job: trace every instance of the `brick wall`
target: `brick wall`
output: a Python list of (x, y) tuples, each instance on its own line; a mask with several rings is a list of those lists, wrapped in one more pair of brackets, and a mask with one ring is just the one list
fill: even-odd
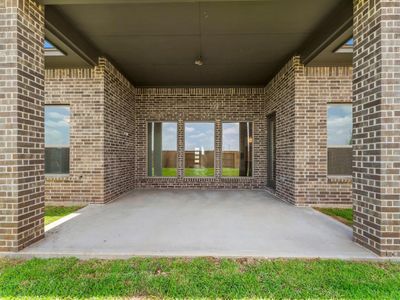
[(364, 1), (354, 0), (354, 25), (354, 101), (353, 112), (354, 134), (353, 151), (354, 157), (353, 190), (354, 212), (354, 240), (382, 256), (400, 256), (400, 34), (400, 0), (386, 0)]
[(46, 70), (45, 77), (45, 103), (54, 105), (70, 105), (70, 174), (66, 176), (46, 176), (45, 190), (46, 202), (102, 203), (104, 199), (104, 179), (105, 175), (104, 168), (104, 90), (103, 69), (98, 67), (93, 69), (72, 69)]
[[(141, 188), (176, 188), (227, 189), (264, 188), (266, 184), (266, 150), (265, 127), (266, 121), (263, 107), (264, 93), (263, 89), (240, 88), (141, 88), (136, 90), (136, 158), (136, 187)], [(252, 178), (222, 178), (221, 173), (221, 146), (222, 121), (252, 121), (254, 125), (254, 169)], [(161, 178), (147, 177), (147, 164), (146, 160), (147, 146), (146, 127), (148, 121), (178, 121), (178, 164), (179, 172), (177, 178)], [(183, 178), (184, 154), (184, 121), (210, 121), (215, 122), (215, 177), (209, 178)]]
[[(299, 59), (294, 58), (289, 61), (275, 77), (274, 79), (269, 82), (265, 89), (265, 106), (264, 115), (266, 116), (272, 113), (276, 113), (276, 195), (294, 204), (296, 203), (295, 194), (295, 180), (294, 176), (295, 172), (295, 99), (296, 75), (299, 71), (300, 65)], [(263, 139), (267, 139), (266, 133)]]
[(105, 159), (104, 163), (105, 173), (105, 195), (104, 201), (107, 202), (134, 188), (135, 180), (135, 121), (134, 88), (126, 78), (111, 64), (107, 60), (101, 59), (100, 63), (104, 71), (104, 151)]
[[(267, 164), (266, 145), (267, 140), (266, 115), (276, 112), (277, 124), (277, 179), (276, 194), (289, 202), (299, 205), (351, 205), (351, 180), (342, 178), (327, 178), (327, 103), (332, 102), (351, 102), (351, 68), (305, 68), (298, 58), (294, 57), (265, 88), (135, 88), (107, 61), (101, 58), (99, 66), (91, 70), (47, 70), (46, 75), (46, 104), (71, 104), (71, 175), (66, 177), (46, 178), (46, 201), (107, 202), (134, 188), (142, 188), (265, 189), (267, 177), (266, 168)], [(254, 169), (252, 178), (225, 178), (221, 176), (222, 121), (252, 121), (254, 125)], [(184, 163), (184, 121), (215, 121), (215, 176), (210, 178), (185, 178), (183, 173)], [(178, 121), (178, 176), (161, 178), (147, 177), (147, 134), (146, 127), (148, 121)]]
[(330, 206), (335, 205), (346, 206), (351, 206), (351, 178), (334, 176), (330, 177), (327, 173), (327, 109), (328, 103), (352, 103), (352, 68), (348, 67), (308, 67), (300, 66), (296, 81), (296, 115), (295, 119), (296, 133), (295, 153), (296, 167), (295, 171), (296, 185), (296, 205)]
[(106, 59), (100, 59), (98, 66), (92, 69), (66, 69), (46, 70), (45, 93), (46, 104), (69, 105), (71, 114), (70, 133), (70, 174), (66, 176), (46, 176), (46, 202), (51, 203), (57, 202), (68, 203), (105, 203), (133, 188), (134, 180), (134, 104), (133, 87)]
[(276, 194), (282, 198), (297, 205), (332, 206), (332, 205), (351, 206), (351, 178), (327, 177), (327, 103), (351, 103), (352, 99), (352, 68), (332, 67), (306, 67), (300, 63), (300, 57), (293, 57), (266, 87), (265, 115), (276, 112), (276, 182)]
[(44, 20), (44, 8), (29, 0), (11, 1), (2, 0), (0, 4), (0, 137), (0, 251), (17, 251), (42, 238), (44, 234), (44, 133), (43, 112), (44, 94), (43, 90), (44, 82), (44, 58), (43, 54)]

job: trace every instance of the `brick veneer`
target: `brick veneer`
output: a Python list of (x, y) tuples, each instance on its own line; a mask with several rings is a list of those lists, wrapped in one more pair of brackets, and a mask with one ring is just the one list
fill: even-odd
[(354, 5), (354, 79), (353, 83), (354, 97), (353, 113), (354, 133), (354, 166), (353, 181), (354, 225), (354, 240), (382, 256), (400, 256), (400, 0), (385, 0), (365, 1), (355, 0)]
[[(349, 206), (351, 202), (351, 180), (342, 178), (327, 178), (327, 149), (326, 118), (328, 102), (351, 102), (351, 68), (307, 68), (302, 65), (298, 57), (294, 57), (265, 88), (134, 88), (107, 60), (101, 59), (98, 67), (90, 70), (47, 70), (46, 75), (46, 104), (71, 104), (71, 174), (67, 177), (46, 178), (46, 200), (68, 202), (106, 202), (135, 187), (140, 188), (261, 189), (266, 188), (267, 172), (266, 143), (267, 139), (266, 116), (275, 111), (277, 118), (277, 178), (276, 195), (296, 205), (338, 205)], [(225, 178), (221, 176), (221, 130), (223, 121), (252, 121), (254, 125), (254, 169), (252, 178)], [(183, 173), (184, 157), (184, 121), (215, 121), (215, 176), (210, 178), (185, 178)], [(174, 178), (147, 177), (147, 145), (146, 126), (148, 121), (178, 121), (178, 176)]]
[[(288, 62), (269, 84), (265, 87), (264, 108), (264, 115), (266, 116), (272, 113), (276, 113), (276, 194), (280, 197), (294, 204), (296, 203), (295, 194), (295, 180), (294, 176), (295, 170), (295, 91), (296, 76), (300, 63), (297, 58), (293, 58)], [(266, 134), (263, 139), (267, 139)]]
[(352, 103), (352, 72), (351, 68), (337, 67), (306, 67), (302, 65), (299, 57), (293, 57), (266, 87), (266, 93), (265, 114), (276, 113), (276, 194), (282, 198), (294, 204), (299, 205), (329, 206), (333, 205), (346, 206), (351, 206), (351, 179), (345, 178), (329, 177), (327, 173), (327, 103)]
[(46, 176), (45, 191), (46, 202), (57, 202), (102, 203), (104, 199), (104, 179), (105, 175), (104, 166), (104, 89), (103, 68), (97, 67), (93, 69), (76, 69), (46, 70), (45, 77), (45, 105), (70, 105), (70, 176)]
[[(136, 114), (136, 188), (179, 188), (222, 189), (243, 189), (248, 188), (255, 189), (264, 188), (266, 184), (266, 145), (265, 132), (266, 121), (263, 108), (264, 96), (264, 90), (255, 88), (138, 88), (135, 96)], [(253, 177), (225, 178), (221, 176), (221, 149), (222, 121), (252, 121), (254, 125), (254, 162)], [(172, 178), (161, 178), (147, 177), (147, 164), (146, 160), (147, 146), (146, 127), (148, 121), (178, 121), (178, 177)], [(184, 121), (208, 121), (215, 122), (215, 177), (207, 178), (187, 178), (183, 177), (184, 155)]]
[(101, 58), (98, 66), (92, 69), (66, 69), (46, 70), (45, 92), (46, 104), (69, 105), (71, 113), (70, 142), (70, 174), (66, 176), (46, 176), (46, 202), (51, 203), (102, 203), (110, 201), (134, 187), (134, 141), (135, 135), (133, 86), (105, 59)]
[(295, 195), (297, 205), (329, 206), (335, 205), (344, 206), (350, 206), (352, 190), (351, 177), (329, 177), (327, 171), (327, 108), (329, 103), (352, 103), (352, 68), (348, 67), (305, 67), (300, 64), (296, 79), (296, 85), (295, 148), (295, 169), (296, 191)]
[(122, 194), (133, 189), (135, 182), (135, 160), (136, 156), (135, 149), (135, 122), (134, 118), (135, 114), (134, 89), (128, 80), (111, 64), (106, 59), (101, 59), (100, 63), (104, 71), (104, 153), (105, 190), (104, 201), (107, 202), (113, 200)]
[(43, 7), (30, 0), (3, 1), (0, 4), (0, 75), (1, 79), (0, 92), (0, 251), (17, 251), (43, 237), (44, 233), (44, 125), (43, 121), (44, 85), (44, 56), (43, 52), (44, 32), (44, 14)]

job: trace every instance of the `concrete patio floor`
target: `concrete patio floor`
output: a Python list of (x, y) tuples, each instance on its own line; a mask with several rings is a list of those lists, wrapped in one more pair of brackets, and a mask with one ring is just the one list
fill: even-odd
[(78, 215), (48, 231), (44, 239), (17, 254), (21, 256), (51, 257), (56, 256), (76, 256), (82, 258), (125, 258), (133, 256), (208, 256), (241, 257), (246, 256), (276, 258), (280, 257), (363, 259), (377, 258), (375, 255), (352, 242), (352, 229), (310, 208), (298, 208), (282, 202), (269, 193), (261, 191), (164, 191), (144, 190), (134, 191), (107, 205), (91, 205), (79, 211)]

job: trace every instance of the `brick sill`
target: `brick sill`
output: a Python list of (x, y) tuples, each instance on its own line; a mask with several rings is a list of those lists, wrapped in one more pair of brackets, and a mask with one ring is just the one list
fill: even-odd
[(168, 176), (164, 176), (166, 177), (160, 176), (147, 176), (142, 178), (149, 180), (155, 180), (159, 179), (166, 180), (178, 180), (176, 179), (183, 180), (187, 179), (191, 180), (196, 179), (215, 180), (223, 180), (225, 179), (230, 180), (234, 179), (245, 180), (254, 180), (255, 178), (254, 176), (248, 177), (239, 177), (241, 176), (233, 177), (223, 176), (219, 177), (215, 176), (208, 176), (200, 177), (202, 176), (195, 177), (197, 176), (191, 177), (186, 177)]
[(352, 176), (328, 176), (328, 183), (352, 183)]
[(71, 179), (73, 177), (69, 174), (45, 174), (45, 180), (48, 181), (59, 181)]

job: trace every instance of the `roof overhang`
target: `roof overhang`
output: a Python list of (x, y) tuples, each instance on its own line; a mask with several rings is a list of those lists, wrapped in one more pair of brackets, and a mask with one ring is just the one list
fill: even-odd
[[(291, 56), (300, 55), (305, 64), (318, 65), (351, 65), (352, 54), (335, 53), (331, 48), (335, 48), (348, 37), (352, 30), (352, 1), (344, 0), (205, 0), (199, 1), (185, 0), (40, 0), (46, 7), (45, 11), (46, 25), (46, 38), (66, 55), (58, 57), (46, 57), (46, 68), (90, 67), (97, 64), (99, 56), (105, 56), (110, 60), (137, 86), (264, 86), (288, 60)], [(203, 65), (195, 64), (201, 58)]]

